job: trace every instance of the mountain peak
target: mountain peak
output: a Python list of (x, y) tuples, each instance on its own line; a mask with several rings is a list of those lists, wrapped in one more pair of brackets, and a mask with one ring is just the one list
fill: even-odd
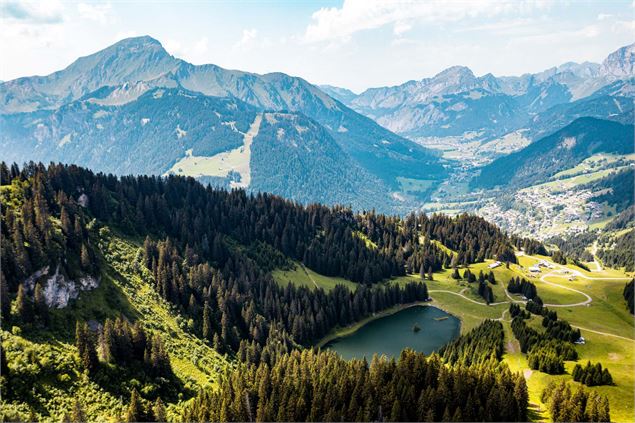
[(140, 36), (121, 40), (95, 53), (77, 59), (65, 69), (46, 76), (34, 78), (21, 78), (1, 85), (5, 89), (0, 91), (0, 109), (5, 112), (25, 112), (43, 108), (56, 108), (70, 100), (75, 100), (104, 86), (118, 86), (128, 82), (151, 81), (170, 73), (179, 66), (182, 62), (169, 54), (163, 47), (159, 41), (149, 36)]
[(635, 67), (635, 43), (622, 47), (610, 54), (603, 62), (601, 66), (601, 73), (604, 75), (616, 78), (629, 78), (634, 75)]
[(455, 65), (448, 68), (440, 72), (434, 76), (434, 79), (439, 78), (455, 77), (466, 78), (473, 78), (475, 77), (472, 71), (468, 67), (464, 66)]
[(139, 36), (126, 38), (122, 39), (104, 50), (111, 48), (115, 48), (122, 49), (120, 48), (131, 49), (163, 49), (162, 44), (156, 39), (148, 35)]

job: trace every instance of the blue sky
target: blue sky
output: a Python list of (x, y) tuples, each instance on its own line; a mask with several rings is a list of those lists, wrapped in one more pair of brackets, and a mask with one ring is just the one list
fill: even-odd
[(365, 0), (319, 2), (309, 1), (96, 1), (67, 2), (55, 0), (33, 2), (0, 0), (0, 80), (7, 80), (22, 76), (47, 74), (65, 67), (78, 57), (92, 53), (128, 36), (150, 35), (158, 39), (171, 54), (196, 64), (212, 63), (228, 68), (264, 73), (278, 71), (302, 77), (314, 83), (336, 85), (359, 91), (369, 87), (391, 85), (432, 76), (447, 67), (458, 64), (468, 66), (477, 74), (514, 75), (539, 71), (569, 61), (601, 61), (608, 53), (635, 40), (634, 1), (558, 1), (538, 0), (402, 1), (396, 2)]

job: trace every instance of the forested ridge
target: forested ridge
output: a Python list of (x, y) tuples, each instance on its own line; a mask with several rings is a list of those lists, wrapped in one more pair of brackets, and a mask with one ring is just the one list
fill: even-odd
[(184, 420), (190, 421), (527, 421), (528, 390), (524, 379), (520, 373), (512, 374), (507, 366), (499, 362), (504, 337), (501, 322), (486, 321), (478, 327), (448, 346), (440, 355), (427, 356), (405, 349), (397, 360), (374, 356), (370, 363), (364, 360), (345, 361), (333, 352), (296, 351), (282, 356), (271, 365), (266, 363), (242, 365), (228, 374), (220, 390), (204, 390), (184, 410)]
[[(30, 163), (22, 168), (0, 164), (2, 208), (2, 269), (0, 273), (3, 329), (11, 328), (14, 335), (73, 338), (86, 380), (107, 387), (119, 397), (130, 397), (128, 410), (117, 418), (132, 420), (156, 419), (165, 415), (164, 400), (172, 403), (195, 393), (183, 387), (172, 371), (172, 358), (164, 347), (164, 338), (170, 334), (139, 325), (133, 312), (121, 309), (119, 317), (88, 322), (56, 319), (54, 329), (49, 327), (49, 310), (53, 307), (73, 307), (73, 296), (58, 304), (51, 300), (51, 277), (61, 284), (88, 279), (97, 285), (108, 266), (103, 247), (113, 236), (111, 231), (140, 245), (135, 259), (124, 265), (143, 277), (155, 293), (170, 305), (189, 333), (248, 368), (273, 370), (302, 359), (308, 365), (336, 360), (335, 369), (343, 370), (330, 383), (340, 386), (347, 373), (357, 381), (377, 371), (386, 372), (401, 368), (402, 364), (381, 360), (361, 371), (355, 365), (325, 353), (302, 352), (334, 328), (345, 326), (391, 306), (428, 300), (428, 290), (423, 280), (400, 284), (380, 283), (390, 278), (416, 272), (430, 276), (436, 271), (493, 258), (515, 262), (511, 239), (494, 226), (475, 216), (412, 215), (402, 218), (369, 212), (356, 214), (346, 207), (303, 206), (269, 194), (248, 195), (242, 190), (227, 191), (205, 187), (191, 178), (104, 175), (71, 165)], [(438, 362), (415, 353), (411, 361), (440, 374), (440, 380), (417, 386), (416, 400), (422, 403), (426, 414), (412, 414), (394, 394), (396, 387), (411, 385), (403, 370), (396, 371), (385, 405), (361, 415), (396, 419), (455, 418), (465, 412), (466, 418), (522, 420), (527, 405), (521, 401), (514, 410), (495, 410), (494, 402), (471, 392), (473, 408), (461, 409), (456, 402), (431, 400), (437, 388), (444, 392), (465, 378), (476, 381), (469, 389), (496, 390), (499, 402), (522, 377), (512, 375), (499, 363), (503, 332), (487, 327), (493, 343), (500, 352), (493, 355), (480, 345), (460, 354), (462, 367), (448, 371)], [(329, 291), (277, 284), (270, 271), (292, 265), (297, 260), (319, 273), (347, 278), (360, 284), (354, 292), (340, 285)], [(5, 399), (35, 398), (19, 379), (24, 377), (23, 369), (3, 372)], [(65, 416), (86, 416), (83, 406), (77, 401)], [(323, 409), (319, 419), (334, 418)], [(300, 403), (296, 409), (287, 412), (304, 413)], [(225, 414), (222, 419), (236, 418), (235, 414)], [(125, 377), (126, 384), (118, 384), (118, 377)], [(376, 393), (386, 387), (375, 385)]]
[[(407, 270), (418, 271), (422, 262), (438, 270), (448, 256), (428, 241), (437, 240), (459, 253), (459, 264), (467, 264), (495, 257), (502, 261), (515, 261), (510, 239), (495, 226), (476, 216), (464, 215), (453, 218), (442, 215), (411, 215), (404, 219), (368, 212), (355, 215), (350, 209), (338, 206), (333, 208), (317, 205), (303, 206), (269, 194), (248, 195), (242, 190), (226, 191), (203, 186), (191, 178), (142, 176), (117, 178), (113, 175), (96, 174), (80, 167), (51, 164), (48, 168), (31, 163), (21, 170), (15, 165), (10, 168), (3, 164), (0, 177), (5, 185), (38, 179), (46, 181), (27, 186), (23, 195), (46, 200), (34, 213), (58, 217), (62, 207), (77, 207), (77, 199), (85, 193), (87, 201), (85, 213), (130, 234), (169, 237), (181, 248), (188, 246), (205, 260), (222, 268), (230, 258), (224, 237), (228, 236), (246, 247), (258, 241), (264, 242), (289, 257), (302, 261), (320, 274), (341, 276), (357, 282), (369, 284), (393, 276), (403, 275)], [(369, 248), (363, 239), (353, 236), (354, 231), (360, 231), (376, 244), (377, 248)], [(26, 250), (30, 256), (44, 250), (35, 246)]]
[(604, 264), (611, 267), (619, 268), (623, 267), (625, 271), (630, 272), (635, 270), (635, 259), (632, 248), (635, 243), (635, 229), (631, 229), (622, 235), (607, 241), (610, 243), (608, 248), (602, 248), (597, 251), (597, 255)]

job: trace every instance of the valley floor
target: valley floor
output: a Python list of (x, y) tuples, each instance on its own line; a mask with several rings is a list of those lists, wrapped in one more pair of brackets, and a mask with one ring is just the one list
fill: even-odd
[[(557, 311), (559, 317), (569, 321), (572, 326), (580, 328), (587, 344), (575, 346), (580, 356), (577, 363), (599, 362), (612, 373), (615, 385), (589, 388), (609, 396), (612, 421), (623, 422), (635, 420), (635, 402), (633, 396), (635, 389), (635, 328), (633, 316), (629, 314), (622, 296), (623, 285), (633, 276), (613, 269), (605, 269), (589, 272), (574, 266), (564, 266), (551, 262), (548, 257), (520, 255), (518, 264), (513, 264), (508, 268), (501, 266), (493, 270), (498, 284), (493, 285), (495, 300), (488, 306), (477, 293), (475, 284), (452, 279), (450, 270), (434, 273), (434, 281), (426, 281), (433, 301), (429, 303), (461, 319), (461, 332), (465, 333), (487, 319), (499, 320), (504, 324), (506, 349), (504, 360), (512, 370), (522, 372), (527, 381), (532, 405), (531, 418), (536, 421), (550, 420), (545, 405), (540, 400), (542, 391), (550, 381), (565, 380), (575, 385), (570, 374), (576, 362), (566, 362), (566, 375), (550, 375), (529, 369), (527, 361), (511, 331), (511, 319), (508, 312), (510, 302), (523, 303), (521, 296), (509, 294), (505, 288), (510, 278), (520, 276), (534, 283), (546, 306)], [(389, 315), (413, 304), (397, 306), (347, 327), (334, 330), (316, 345), (322, 346), (332, 339), (351, 334), (370, 321)], [(311, 282), (299, 267), (291, 271), (277, 271), (275, 275), (279, 283), (296, 283), (308, 286)], [(314, 273), (313, 280), (326, 289), (332, 288), (338, 281)], [(470, 265), (471, 273), (487, 272), (492, 261)], [(531, 274), (527, 269), (542, 261), (549, 264), (538, 275)], [(413, 280), (420, 280), (419, 275), (408, 275), (387, 282), (403, 284)], [(534, 315), (529, 322), (530, 326), (540, 327), (541, 319)]]

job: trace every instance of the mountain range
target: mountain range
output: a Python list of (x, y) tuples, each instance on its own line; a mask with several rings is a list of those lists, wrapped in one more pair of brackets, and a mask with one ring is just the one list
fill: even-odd
[[(612, 52), (601, 64), (587, 62), (581, 63), (566, 63), (539, 73), (508, 77), (498, 77), (488, 74), (478, 77), (467, 67), (455, 66), (447, 69), (430, 78), (410, 81), (397, 86), (368, 89), (358, 95), (350, 91), (330, 86), (321, 87), (327, 93), (357, 111), (376, 120), (381, 125), (401, 135), (417, 140), (428, 137), (468, 136), (472, 139), (487, 141), (516, 130), (531, 128), (533, 118), (557, 106), (577, 101), (593, 95), (607, 85), (632, 78), (635, 64), (635, 43)], [(595, 117), (607, 117), (611, 110), (605, 110), (605, 115)]]
[[(400, 186), (398, 178), (439, 179), (446, 174), (437, 154), (391, 132), (332, 98), (305, 80), (280, 73), (262, 75), (224, 69), (214, 65), (195, 66), (168, 54), (157, 40), (147, 36), (126, 39), (92, 55), (80, 58), (65, 69), (49, 75), (21, 78), (0, 84), (0, 124), (4, 128), (0, 140), (6, 160), (58, 160), (90, 166), (97, 170), (121, 174), (136, 173), (166, 174), (181, 160), (201, 156), (191, 175), (229, 184), (240, 173), (242, 186), (254, 190), (266, 190), (301, 201), (341, 202), (359, 208), (375, 207), (387, 210), (396, 205)], [(265, 120), (272, 128), (253, 138), (253, 146), (247, 147), (245, 132), (253, 122), (256, 114), (265, 112), (284, 113)], [(258, 154), (277, 169), (285, 169), (277, 178), (267, 178), (266, 173), (253, 168), (246, 185), (246, 171), (257, 164), (250, 162), (250, 149), (267, 152)], [(234, 163), (219, 155), (238, 148), (246, 154), (233, 154)], [(294, 182), (281, 184), (279, 177)], [(307, 173), (307, 164), (316, 171)], [(294, 141), (287, 136), (295, 131)]]
[[(596, 134), (590, 126), (602, 126), (606, 120), (632, 124), (634, 88), (635, 43), (612, 52), (602, 63), (567, 63), (538, 73), (512, 77), (476, 76), (465, 66), (453, 66), (434, 76), (392, 87), (371, 88), (358, 95), (347, 89), (328, 86), (318, 87), (302, 79), (281, 73), (259, 74), (221, 68), (213, 64), (194, 65), (170, 55), (157, 40), (145, 36), (125, 39), (94, 54), (78, 59), (66, 68), (46, 76), (26, 77), (0, 83), (0, 147), (4, 152), (4, 160), (20, 162), (31, 160), (73, 163), (116, 174), (189, 175), (216, 186), (270, 192), (304, 203), (316, 202), (350, 204), (353, 208), (403, 212), (414, 209), (461, 167), (485, 164), (497, 160), (488, 168), (471, 173), (473, 187), (488, 187), (491, 169), (515, 170), (520, 156), (522, 164), (535, 159), (537, 146), (551, 145), (552, 135), (582, 118), (595, 118), (582, 127)], [(561, 168), (573, 166), (587, 157), (581, 151), (558, 163)], [(463, 152), (447, 155), (443, 147), (451, 142), (470, 147)], [(516, 185), (510, 180), (496, 181), (496, 185)], [(478, 155), (487, 156), (480, 162), (469, 162)]]
[(606, 153), (618, 155), (634, 154), (634, 127), (631, 119), (631, 124), (624, 124), (617, 122), (589, 117), (584, 117), (578, 119), (556, 132), (533, 143), (521, 150), (500, 158), (482, 168), (480, 173), (472, 182), (472, 187), (483, 188), (490, 188), (507, 185), (520, 188), (544, 182), (550, 177), (579, 163), (597, 153)]

